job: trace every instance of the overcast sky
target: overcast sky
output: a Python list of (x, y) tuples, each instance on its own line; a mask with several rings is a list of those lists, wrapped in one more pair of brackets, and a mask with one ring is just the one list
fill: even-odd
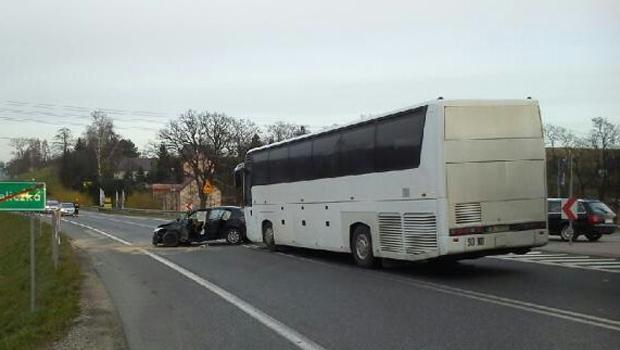
[(121, 110), (113, 116), (121, 134), (132, 139), (141, 147), (154, 138), (156, 131), (168, 119), (189, 108), (223, 112), (263, 124), (279, 120), (302, 123), (313, 127), (356, 120), (362, 114), (383, 112), (442, 96), (449, 98), (524, 98), (529, 95), (540, 101), (544, 120), (583, 132), (589, 129), (589, 119), (600, 115), (620, 124), (620, 1), (525, 1), (267, 1), (167, 1), (145, 0), (4, 1), (0, 9), (0, 160), (10, 159), (7, 138), (22, 136), (51, 138), (56, 128), (69, 125), (77, 135), (83, 132), (88, 109), (101, 108)]

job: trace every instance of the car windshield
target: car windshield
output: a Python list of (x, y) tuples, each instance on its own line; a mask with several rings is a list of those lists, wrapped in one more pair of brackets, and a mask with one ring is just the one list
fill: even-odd
[(592, 202), (588, 202), (588, 204), (592, 211), (593, 212), (597, 214), (608, 215), (615, 215), (613, 211), (605, 204), (602, 202), (598, 201), (594, 201)]
[(55, 206), (59, 205), (59, 202), (55, 201), (47, 201), (47, 205), (50, 206)]
[(72, 208), (74, 206), (73, 203), (62, 203), (62, 207), (65, 208)]

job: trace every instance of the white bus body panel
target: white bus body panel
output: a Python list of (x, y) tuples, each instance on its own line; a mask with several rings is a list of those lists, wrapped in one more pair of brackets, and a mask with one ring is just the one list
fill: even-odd
[[(350, 253), (350, 227), (357, 222), (370, 226), (375, 256), (411, 260), (425, 259), (442, 255), (515, 247), (529, 247), (547, 243), (546, 230), (493, 233), (463, 237), (449, 237), (449, 229), (472, 225), (493, 225), (546, 220), (544, 150), (538, 104), (534, 101), (449, 101), (439, 100), (423, 104), (428, 105), (419, 168), (412, 169), (251, 187), (252, 207), (246, 207), (247, 236), (251, 241), (262, 242), (262, 223), (267, 220), (273, 225), (276, 243), (280, 244)], [(457, 223), (455, 209), (469, 203), (480, 206), (480, 218), (477, 222)], [(485, 238), (484, 245), (466, 247), (466, 237)]]
[[(450, 228), (476, 226), (506, 225), (533, 222), (546, 222), (546, 179), (544, 146), (538, 105), (531, 101), (517, 101), (509, 103), (489, 103), (481, 105), (445, 106), (445, 137), (444, 154), (446, 165), (446, 185)], [(448, 240), (448, 253), (460, 253), (469, 251), (511, 247), (538, 246), (546, 243), (548, 238), (546, 230), (532, 230), (476, 235), (471, 236), (477, 241), (477, 237), (487, 237), (482, 245), (465, 246), (466, 237)]]
[[(436, 243), (436, 231), (448, 228), (439, 226), (444, 220), (440, 220), (439, 213), (446, 204), (438, 198), (445, 197), (441, 155), (443, 124), (440, 107), (429, 105), (427, 112), (419, 168), (375, 173), (252, 187), (253, 206), (246, 209), (246, 222), (252, 222), (248, 228), (248, 238), (253, 241), (262, 242), (262, 221), (272, 222), (277, 244), (289, 245), (350, 253), (350, 225), (357, 223), (363, 223), (371, 228), (375, 256), (410, 259), (412, 254), (407, 254), (403, 248), (386, 251), (381, 249), (379, 233), (379, 214), (388, 214), (420, 213), (434, 216), (437, 226), (432, 235)], [(418, 257), (423, 258), (439, 255), (439, 248), (436, 248)]]

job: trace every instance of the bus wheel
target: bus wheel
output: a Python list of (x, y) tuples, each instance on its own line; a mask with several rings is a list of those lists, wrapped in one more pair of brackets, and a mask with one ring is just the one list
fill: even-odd
[(263, 230), (263, 241), (268, 249), (274, 251), (276, 250), (275, 240), (274, 236), (274, 232), (272, 226), (268, 225), (270, 226), (266, 226)]
[(366, 268), (370, 268), (375, 267), (377, 263), (377, 259), (374, 257), (373, 252), (371, 236), (369, 228), (365, 226), (359, 226), (354, 229), (351, 241), (351, 248), (354, 260), (357, 265)]

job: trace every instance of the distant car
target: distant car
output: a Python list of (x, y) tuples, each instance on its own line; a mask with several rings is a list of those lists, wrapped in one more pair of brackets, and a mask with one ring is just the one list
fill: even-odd
[(152, 245), (177, 246), (180, 244), (189, 244), (224, 238), (231, 244), (239, 244), (246, 240), (246, 226), (243, 212), (240, 207), (226, 206), (221, 207), (214, 207), (192, 211), (188, 213), (185, 217), (160, 225), (153, 231)]
[[(597, 241), (605, 234), (611, 234), (616, 232), (617, 226), (614, 222), (616, 216), (609, 207), (599, 200), (579, 199), (577, 205), (577, 210), (578, 218), (573, 224), (575, 239), (580, 235), (585, 235), (589, 241)], [(561, 218), (561, 198), (550, 198), (548, 201), (548, 227), (550, 235), (559, 235), (563, 240), (567, 241), (571, 239), (568, 229), (569, 224), (568, 220)]]
[(69, 202), (62, 202), (60, 206), (60, 210), (61, 216), (75, 216), (75, 207), (73, 203)]
[(59, 209), (60, 209), (60, 202), (56, 200), (47, 200), (46, 203), (44, 211), (44, 213), (49, 214), (51, 214), (54, 210)]

